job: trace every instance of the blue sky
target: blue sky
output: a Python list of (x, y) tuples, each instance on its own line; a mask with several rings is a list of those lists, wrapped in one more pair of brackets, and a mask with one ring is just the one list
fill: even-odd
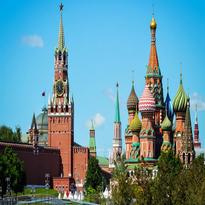
[[(170, 84), (170, 93), (172, 100), (176, 92), (179, 84), (180, 62), (182, 62), (184, 88), (191, 98), (193, 104), (198, 103), (199, 111), (199, 118), (200, 138), (204, 146), (205, 125), (205, 106), (204, 73), (205, 29), (204, 25), (205, 19), (205, 2), (201, 0), (194, 1), (178, 0), (139, 1), (135, 0), (63, 0), (64, 7), (63, 18), (66, 45), (69, 51), (69, 78), (75, 102), (75, 140), (83, 145), (88, 145), (89, 137), (87, 122), (95, 116), (98, 120), (96, 131), (97, 150), (100, 155), (106, 155), (112, 146), (114, 111), (115, 84), (119, 82), (120, 105), (122, 125), (122, 137), (127, 123), (127, 117), (126, 102), (131, 88), (132, 70), (134, 70), (134, 77), (137, 96), (141, 96), (144, 86), (144, 78), (149, 57), (150, 43), (150, 31), (149, 26), (152, 14), (152, 4), (154, 3), (155, 16), (157, 23), (157, 47), (160, 66), (163, 77), (164, 91), (166, 97), (166, 79), (169, 78)], [(40, 93), (45, 90), (47, 94), (52, 92), (52, 88), (54, 69), (54, 50), (57, 44), (59, 25), (59, 1), (43, 0), (23, 0), (19, 1), (11, 0), (0, 0), (0, 21), (1, 33), (0, 43), (1, 47), (0, 52), (1, 65), (0, 70), (0, 92), (1, 96), (0, 107), (0, 124), (5, 124), (12, 127), (19, 125), (25, 133), (30, 126), (32, 113), (39, 113), (45, 102)], [(192, 110), (192, 125), (194, 121), (194, 114)]]

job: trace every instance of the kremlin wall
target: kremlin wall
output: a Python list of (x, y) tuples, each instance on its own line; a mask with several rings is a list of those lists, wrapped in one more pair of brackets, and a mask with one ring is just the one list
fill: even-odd
[[(54, 72), (53, 95), (48, 101), (48, 106), (44, 107), (41, 112), (37, 117), (33, 116), (31, 125), (28, 131), (28, 143), (12, 143), (0, 142), (0, 152), (7, 146), (12, 147), (19, 157), (24, 163), (27, 179), (27, 184), (32, 185), (45, 185), (45, 175), (49, 174), (51, 185), (54, 189), (60, 189), (69, 190), (71, 183), (75, 183), (78, 189), (83, 189), (88, 163), (89, 157), (96, 157), (103, 171), (107, 173), (111, 173), (114, 167), (114, 163), (123, 153), (119, 98), (119, 85), (117, 84), (116, 100), (115, 105), (115, 114), (113, 142), (112, 152), (108, 158), (98, 156), (96, 151), (95, 130), (93, 124), (90, 130), (90, 139), (89, 148), (75, 143), (74, 122), (74, 101), (70, 94), (68, 60), (68, 51), (65, 45), (64, 38), (63, 17), (63, 6), (61, 3), (60, 10), (60, 23), (58, 41), (58, 46), (55, 50), (54, 55)], [(194, 134), (193, 137), (192, 130), (190, 112), (190, 100), (184, 89), (182, 79), (182, 72), (180, 75), (178, 90), (172, 104), (169, 94), (169, 87), (168, 85), (165, 101), (163, 94), (162, 74), (159, 65), (156, 42), (156, 34), (157, 24), (153, 16), (150, 25), (151, 37), (150, 54), (145, 79), (145, 84), (144, 91), (139, 99), (136, 93), (133, 80), (131, 90), (127, 101), (128, 119), (128, 123), (124, 133), (125, 141), (125, 154), (126, 158), (125, 162), (130, 170), (142, 163), (146, 163), (147, 167), (154, 167), (160, 155), (161, 151), (173, 150), (180, 158), (183, 164), (187, 166), (191, 163), (195, 156), (195, 149), (201, 147), (199, 140), (199, 136), (198, 119), (196, 114)]]

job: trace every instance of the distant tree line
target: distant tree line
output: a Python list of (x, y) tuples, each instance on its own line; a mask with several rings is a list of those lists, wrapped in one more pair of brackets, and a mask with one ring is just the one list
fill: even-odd
[(9, 142), (21, 142), (22, 133), (21, 132), (21, 128), (17, 126), (15, 129), (16, 130), (11, 130), (13, 129), (7, 126), (3, 125), (1, 126), (0, 127), (0, 141)]

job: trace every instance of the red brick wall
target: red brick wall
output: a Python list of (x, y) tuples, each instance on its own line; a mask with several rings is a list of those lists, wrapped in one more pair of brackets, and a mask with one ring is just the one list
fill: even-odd
[(45, 185), (45, 173), (49, 173), (51, 177), (56, 176), (54, 177), (60, 176), (61, 161), (60, 154), (59, 150), (51, 148), (44, 148), (40, 147), (38, 155), (34, 155), (33, 151), (33, 147), (32, 145), (24, 144), (20, 144), (8, 143), (0, 142), (0, 152), (2, 152), (5, 148), (7, 146), (11, 147), (21, 160), (23, 161), (26, 174), (26, 180), (27, 184), (31, 185)]
[(74, 146), (73, 149), (73, 176), (75, 180), (76, 185), (79, 184), (83, 184), (85, 179), (87, 169), (88, 165), (89, 151), (89, 149), (85, 147), (80, 147)]

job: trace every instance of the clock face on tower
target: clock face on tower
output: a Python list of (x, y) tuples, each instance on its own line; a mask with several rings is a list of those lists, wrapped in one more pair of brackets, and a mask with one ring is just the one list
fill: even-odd
[(62, 96), (64, 93), (64, 84), (62, 80), (58, 80), (55, 85), (55, 90), (57, 94), (57, 96)]

